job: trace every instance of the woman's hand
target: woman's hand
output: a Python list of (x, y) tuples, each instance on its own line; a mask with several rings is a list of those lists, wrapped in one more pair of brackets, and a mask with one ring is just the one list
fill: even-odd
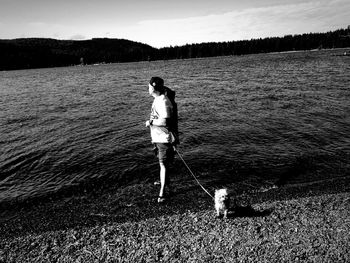
[(150, 120), (146, 121), (145, 125), (147, 126), (145, 127), (150, 127), (152, 124), (153, 120)]

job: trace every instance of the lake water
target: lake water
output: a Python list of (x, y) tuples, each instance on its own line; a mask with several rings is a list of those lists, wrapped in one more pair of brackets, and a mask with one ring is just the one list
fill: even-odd
[[(334, 55), (343, 53), (338, 50), (267, 54), (183, 60), (145, 62), (0, 72), (0, 201), (23, 200), (38, 196), (49, 196), (65, 189), (73, 189), (101, 182), (119, 184), (147, 180), (151, 174), (155, 178), (158, 172), (158, 165), (151, 150), (149, 131), (143, 126), (149, 115), (152, 99), (148, 94), (148, 81), (151, 76), (162, 76), (169, 87), (176, 91), (179, 111), (179, 125), (181, 143), (179, 150), (190, 167), (203, 180), (213, 180), (218, 177), (233, 181), (256, 177), (279, 183), (295, 183), (325, 180), (337, 176), (349, 176), (350, 154), (350, 57)], [(187, 170), (179, 169), (179, 174)], [(174, 164), (182, 165), (179, 160)]]

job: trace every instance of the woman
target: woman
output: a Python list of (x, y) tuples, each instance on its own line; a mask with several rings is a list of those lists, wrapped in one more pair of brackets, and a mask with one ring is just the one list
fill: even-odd
[(176, 114), (177, 116), (177, 110), (176, 105), (173, 104), (166, 94), (171, 90), (164, 86), (164, 80), (159, 77), (152, 77), (149, 83), (149, 94), (154, 97), (151, 111), (150, 120), (146, 120), (146, 127), (149, 127), (151, 132), (151, 138), (158, 156), (160, 168), (160, 190), (158, 200), (159, 203), (165, 202), (164, 189), (169, 183), (169, 167), (175, 156), (174, 147), (178, 142), (177, 135), (177, 131), (172, 131), (174, 120), (177, 121)]

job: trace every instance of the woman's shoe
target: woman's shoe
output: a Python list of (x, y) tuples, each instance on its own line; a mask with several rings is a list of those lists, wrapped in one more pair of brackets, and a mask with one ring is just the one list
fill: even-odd
[(166, 200), (166, 198), (161, 196), (159, 196), (158, 199), (158, 203), (164, 203)]

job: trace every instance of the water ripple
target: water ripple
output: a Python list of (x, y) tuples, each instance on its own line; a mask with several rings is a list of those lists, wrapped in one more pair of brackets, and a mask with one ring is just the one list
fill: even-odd
[(163, 76), (169, 86), (177, 92), (181, 141), (180, 149), (190, 166), (200, 175), (210, 177), (222, 176), (233, 180), (238, 176), (246, 177), (255, 176), (283, 181), (305, 181), (349, 174), (350, 136), (349, 100), (350, 66), (347, 58), (331, 56), (329, 51), (316, 52), (298, 52), (290, 54), (270, 54), (186, 60), (115, 64), (107, 65), (0, 72), (0, 201), (29, 198), (46, 194), (52, 194), (71, 187), (92, 184), (97, 180), (108, 182), (130, 182), (134, 180), (144, 180), (150, 175), (156, 176), (158, 168), (151, 149), (149, 132), (143, 125), (149, 114), (152, 98), (148, 95), (147, 82), (152, 75)]

